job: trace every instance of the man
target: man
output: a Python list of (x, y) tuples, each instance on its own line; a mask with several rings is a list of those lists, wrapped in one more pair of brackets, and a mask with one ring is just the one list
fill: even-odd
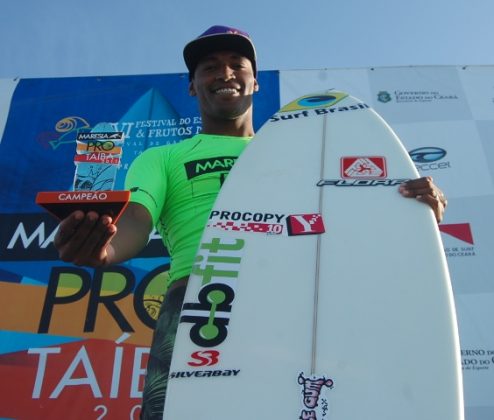
[[(75, 264), (96, 267), (119, 263), (135, 256), (146, 244), (153, 225), (158, 228), (171, 255), (170, 279), (166, 298), (159, 316), (150, 354), (143, 401), (142, 418), (161, 418), (163, 407), (172, 348), (186, 285), (203, 228), (226, 173), (215, 172), (191, 176), (190, 163), (199, 160), (223, 157), (236, 158), (254, 134), (252, 118), (254, 93), (258, 91), (256, 53), (248, 34), (236, 29), (214, 26), (184, 47), (184, 58), (190, 74), (189, 94), (198, 98), (203, 127), (202, 133), (178, 144), (149, 149), (136, 159), (129, 170), (125, 186), (132, 191), (131, 202), (116, 226), (108, 215), (99, 217), (96, 213), (76, 211), (61, 223), (55, 241), (61, 259)], [(418, 199), (431, 207), (438, 221), (442, 220), (446, 199), (430, 178), (420, 178), (401, 185), (399, 190), (404, 196)]]

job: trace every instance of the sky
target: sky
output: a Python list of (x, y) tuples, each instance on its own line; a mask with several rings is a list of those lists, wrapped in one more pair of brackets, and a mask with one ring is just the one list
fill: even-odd
[(420, 65), (494, 65), (493, 0), (248, 0), (92, 0), (0, 0), (0, 78), (30, 78), (178, 73), (186, 71), (182, 56), (183, 46), (212, 25), (218, 24), (236, 27), (248, 32), (256, 43), (259, 70), (281, 70), (376, 67)]

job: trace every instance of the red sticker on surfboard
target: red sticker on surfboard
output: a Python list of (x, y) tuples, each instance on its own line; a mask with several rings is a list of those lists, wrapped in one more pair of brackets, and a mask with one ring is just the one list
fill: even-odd
[(315, 214), (309, 214), (291, 215), (287, 217), (288, 236), (301, 235), (320, 234), (325, 232), (325, 230), (322, 215), (317, 213)]
[(378, 156), (355, 156), (351, 157), (341, 157), (341, 177), (345, 179), (383, 179), (387, 177), (386, 160), (384, 157)]

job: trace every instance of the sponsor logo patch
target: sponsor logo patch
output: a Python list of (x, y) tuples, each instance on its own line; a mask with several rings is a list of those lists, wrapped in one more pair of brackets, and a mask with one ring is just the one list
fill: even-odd
[(416, 163), (427, 163), (434, 162), (440, 160), (445, 157), (447, 153), (444, 149), (437, 147), (420, 147), (410, 151), (409, 154), (412, 160)]
[(381, 91), (377, 93), (377, 100), (382, 103), (387, 103), (393, 100), (397, 103), (429, 103), (447, 100), (458, 100), (459, 98), (456, 93), (447, 92), (443, 92), (436, 90), (396, 90), (391, 93), (387, 91)]
[(446, 161), (442, 160), (447, 156), (447, 150), (437, 147), (419, 147), (408, 152), (415, 165), (418, 170), (422, 172), (439, 170), (450, 169), (452, 166), (450, 161)]
[(240, 369), (226, 369), (222, 370), (207, 370), (185, 371), (178, 371), (170, 373), (169, 379), (190, 378), (213, 377), (221, 377), (236, 376), (240, 373)]
[(231, 311), (235, 296), (235, 288), (240, 266), (245, 241), (241, 239), (232, 239), (212, 238), (208, 241), (202, 242), (192, 270), (192, 275), (201, 278), (202, 286), (192, 301), (184, 302), (179, 322), (192, 324), (189, 335), (192, 342), (201, 347), (211, 348), (221, 344), (227, 337)]
[(210, 173), (221, 172), (229, 172), (233, 166), (237, 158), (238, 157), (232, 156), (223, 156), (221, 157), (215, 157), (187, 162), (184, 166), (186, 171), (187, 177), (189, 180), (202, 175)]
[(287, 111), (285, 108), (281, 111), (270, 118), (269, 122), (276, 122), (309, 117), (325, 115), (336, 114), (342, 112), (355, 111), (369, 109), (369, 107), (366, 103), (358, 102), (360, 103), (355, 103), (345, 106), (323, 107), (321, 108), (312, 108), (306, 107), (307, 109), (299, 108), (302, 110)]
[(220, 352), (216, 350), (206, 350), (204, 351), (196, 351), (191, 354), (191, 358), (192, 360), (187, 363), (190, 366), (194, 367), (211, 366), (217, 364), (219, 361)]
[(321, 234), (325, 232), (323, 220), (321, 214), (301, 214), (299, 215), (291, 215), (287, 217), (288, 236), (293, 236), (298, 235)]
[(275, 213), (269, 213), (242, 211), (212, 210), (207, 226), (216, 228), (227, 231), (248, 232), (293, 236), (297, 235), (320, 234), (325, 232), (322, 215), (317, 213), (292, 215), (288, 215)]
[(397, 186), (404, 182), (409, 181), (408, 177), (403, 179), (353, 179), (349, 180), (335, 179), (321, 179), (316, 185), (320, 187), (326, 186), (347, 187), (371, 187), (382, 186), (386, 187), (393, 186)]
[(76, 138), (78, 141), (97, 140), (105, 140), (124, 141), (124, 132), (82, 132), (78, 133)]
[(384, 157), (376, 156), (363, 156), (361, 157), (342, 157), (340, 166), (341, 170), (341, 177), (344, 179), (383, 179), (387, 177), (386, 160)]
[(320, 187), (326, 186), (347, 187), (365, 187), (388, 186), (396, 186), (404, 182), (408, 181), (408, 179), (388, 179), (386, 160), (383, 156), (347, 156), (340, 158), (340, 171), (341, 179), (320, 179), (316, 185)]

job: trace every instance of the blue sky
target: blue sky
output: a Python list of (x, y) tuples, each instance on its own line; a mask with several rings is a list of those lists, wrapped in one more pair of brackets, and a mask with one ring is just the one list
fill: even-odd
[(494, 65), (493, 0), (250, 0), (245, 2), (218, 0), (0, 0), (0, 78), (146, 74), (183, 72), (182, 49), (184, 44), (213, 24), (226, 24), (246, 30), (254, 39), (258, 52), (260, 70), (278, 70), (421, 65)]

